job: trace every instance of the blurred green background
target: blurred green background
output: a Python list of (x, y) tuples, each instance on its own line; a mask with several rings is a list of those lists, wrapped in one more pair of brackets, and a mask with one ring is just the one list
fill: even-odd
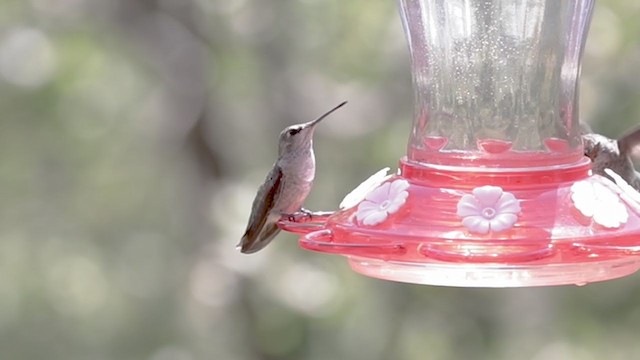
[[(394, 167), (405, 151), (413, 110), (407, 49), (393, 0), (0, 0), (0, 359), (180, 360), (325, 359), (633, 359), (640, 355), (640, 273), (620, 280), (577, 287), (510, 289), (463, 289), (399, 284), (367, 278), (351, 272), (344, 258), (301, 251), (292, 235), (282, 233), (267, 250), (247, 257), (234, 249), (243, 232), (254, 193), (275, 158), (277, 134), (286, 125), (310, 120), (344, 99), (351, 103), (319, 128), (315, 145), (319, 172), (307, 208), (334, 209), (342, 196), (370, 174), (385, 166)], [(640, 120), (640, 3), (636, 0), (598, 0), (583, 64), (580, 114), (597, 131), (615, 137)]]

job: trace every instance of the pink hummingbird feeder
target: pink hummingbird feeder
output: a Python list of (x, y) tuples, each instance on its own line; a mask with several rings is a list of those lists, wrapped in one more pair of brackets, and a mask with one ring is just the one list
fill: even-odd
[(347, 256), (353, 270), (376, 278), (422, 284), (479, 287), (506, 287), (574, 284), (578, 285), (621, 277), (636, 272), (640, 267), (640, 193), (592, 173), (590, 160), (583, 155), (578, 110), (578, 82), (581, 58), (595, 0), (398, 0), (411, 55), (415, 103), (415, 117), (406, 156), (400, 160), (398, 173), (387, 177), (385, 169), (371, 177), (345, 198), (339, 210), (328, 216), (305, 223), (283, 220), (278, 224), (284, 229), (301, 235), (300, 244), (305, 249)]

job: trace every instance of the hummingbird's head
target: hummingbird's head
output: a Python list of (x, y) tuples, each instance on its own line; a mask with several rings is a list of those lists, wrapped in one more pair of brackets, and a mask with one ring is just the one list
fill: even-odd
[(290, 126), (286, 128), (280, 133), (279, 140), (279, 154), (283, 154), (292, 151), (301, 149), (312, 144), (312, 139), (315, 128), (315, 124), (309, 125), (311, 123), (305, 123)]
[(293, 152), (297, 152), (308, 147), (311, 147), (313, 135), (316, 125), (334, 111), (346, 104), (346, 102), (344, 102), (312, 121), (306, 123), (293, 125), (286, 128), (280, 133), (279, 140), (279, 155), (281, 155)]
[(621, 162), (628, 161), (627, 157), (621, 153), (617, 140), (611, 139), (599, 134), (593, 133), (582, 135), (585, 156), (591, 159), (594, 173), (603, 173), (605, 168), (612, 167)]

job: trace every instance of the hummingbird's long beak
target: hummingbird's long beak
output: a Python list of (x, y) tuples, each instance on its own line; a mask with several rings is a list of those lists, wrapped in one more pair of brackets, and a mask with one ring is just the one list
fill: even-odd
[(332, 109), (328, 111), (315, 120), (308, 122), (304, 124), (303, 125), (302, 129), (312, 128), (329, 115), (346, 104), (347, 102), (348, 101), (344, 101)]

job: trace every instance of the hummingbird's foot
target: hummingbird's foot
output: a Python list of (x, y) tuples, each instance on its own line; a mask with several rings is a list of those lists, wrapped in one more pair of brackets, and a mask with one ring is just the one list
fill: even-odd
[(301, 212), (307, 214), (307, 215), (310, 219), (312, 218), (316, 220), (329, 217), (335, 213), (335, 211), (313, 211), (305, 209), (301, 209)]
[(296, 223), (300, 222), (301, 217), (299, 213), (295, 213), (291, 214), (283, 214), (283, 217), (286, 217), (287, 221), (292, 223)]
[(305, 209), (301, 209), (301, 210), (291, 214), (283, 214), (283, 216), (286, 216), (287, 220), (290, 222), (298, 223), (310, 221), (311, 220), (313, 216), (313, 212)]
[(314, 214), (314, 212), (310, 210), (303, 208), (301, 208), (299, 212), (300, 213), (304, 216), (309, 218), (307, 219), (311, 220), (313, 218)]
[(307, 209), (301, 208), (300, 210), (294, 213), (290, 214), (283, 214), (283, 217), (286, 217), (289, 222), (300, 223), (304, 223), (314, 221), (323, 221), (334, 213), (334, 211), (312, 211)]

